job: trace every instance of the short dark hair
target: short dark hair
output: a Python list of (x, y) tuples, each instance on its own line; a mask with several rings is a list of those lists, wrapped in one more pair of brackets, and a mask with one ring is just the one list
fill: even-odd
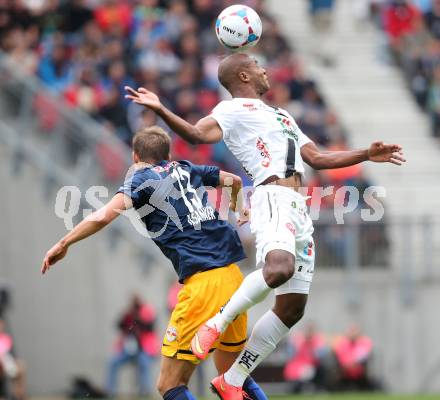
[(152, 162), (156, 163), (169, 158), (171, 141), (170, 137), (165, 130), (158, 126), (150, 126), (152, 127), (145, 128), (137, 132), (133, 137), (132, 144), (133, 152), (139, 157), (140, 161), (147, 162)]
[(254, 60), (254, 59), (245, 53), (234, 53), (222, 59), (219, 65), (218, 70), (218, 78), (223, 87), (230, 91), (233, 85), (237, 84), (238, 79), (238, 74), (244, 70), (246, 70)]

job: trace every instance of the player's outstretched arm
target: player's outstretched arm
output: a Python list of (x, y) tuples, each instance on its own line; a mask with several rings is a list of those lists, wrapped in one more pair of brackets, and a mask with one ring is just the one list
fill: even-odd
[(71, 231), (51, 248), (46, 254), (42, 264), (41, 271), (44, 274), (58, 261), (65, 257), (69, 246), (94, 234), (112, 222), (116, 217), (120, 215), (120, 212), (129, 208), (132, 206), (131, 199), (122, 193), (119, 193), (114, 196), (112, 200), (103, 207), (95, 212), (91, 214), (80, 223)]
[(397, 165), (401, 165), (406, 161), (403, 156), (402, 146), (394, 144), (386, 144), (382, 142), (374, 142), (368, 149), (360, 150), (334, 151), (320, 151), (315, 144), (311, 142), (301, 147), (301, 155), (305, 162), (315, 169), (330, 169), (346, 167), (366, 161), (381, 162), (379, 163), (388, 162)]
[(136, 90), (130, 87), (126, 86), (125, 89), (127, 93), (125, 97), (133, 101), (134, 103), (145, 106), (153, 111), (164, 120), (164, 121), (171, 129), (185, 140), (193, 144), (208, 143), (215, 143), (220, 141), (223, 136), (222, 131), (216, 120), (208, 116), (200, 120), (194, 126), (172, 112), (161, 103), (159, 98), (155, 93), (151, 92), (144, 88), (140, 88)]

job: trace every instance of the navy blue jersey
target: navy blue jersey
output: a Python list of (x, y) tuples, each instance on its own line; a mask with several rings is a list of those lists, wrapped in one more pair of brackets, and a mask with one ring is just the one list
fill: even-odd
[(245, 255), (238, 234), (227, 221), (219, 220), (217, 211), (208, 203), (208, 194), (205, 187), (217, 187), (219, 183), (219, 175), (220, 171), (218, 167), (195, 165), (188, 161), (173, 162), (163, 161), (156, 165), (137, 170), (128, 178), (118, 192), (123, 193), (131, 198), (134, 206), (146, 227), (150, 236), (158, 246), (166, 257), (170, 259), (179, 277), (180, 282), (197, 272), (225, 266), (243, 259)]

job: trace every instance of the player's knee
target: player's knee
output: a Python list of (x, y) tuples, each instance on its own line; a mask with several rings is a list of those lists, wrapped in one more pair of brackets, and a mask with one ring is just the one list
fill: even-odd
[(304, 315), (305, 311), (305, 305), (301, 304), (295, 305), (296, 304), (291, 304), (286, 307), (275, 306), (276, 310), (276, 314), (280, 316), (281, 320), (283, 321), (286, 326), (290, 328), (300, 321)]
[(167, 385), (164, 379), (160, 376), (157, 381), (156, 385), (156, 389), (162, 397), (167, 390)]
[(285, 251), (275, 250), (268, 253), (266, 257), (266, 263), (263, 272), (265, 280), (269, 287), (275, 288), (281, 285), (287, 281), (292, 277), (294, 273), (295, 257), (291, 254)]
[(303, 307), (299, 307), (296, 309), (294, 308), (289, 315), (290, 319), (291, 326), (292, 326), (299, 322), (303, 317), (305, 312), (305, 308)]
[(156, 386), (157, 390), (162, 397), (163, 397), (166, 392), (176, 386), (171, 385), (163, 379), (159, 379)]
[(183, 379), (170, 379), (170, 377), (163, 376), (159, 376), (156, 386), (156, 387), (161, 396), (163, 397), (166, 392), (179, 386), (185, 385), (186, 386), (188, 385), (188, 381), (186, 381)]

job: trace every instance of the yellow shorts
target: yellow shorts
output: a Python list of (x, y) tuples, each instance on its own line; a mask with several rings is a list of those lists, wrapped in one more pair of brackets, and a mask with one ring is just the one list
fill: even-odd
[[(162, 344), (162, 355), (192, 362), (196, 364), (200, 361), (194, 356), (190, 348), (190, 342), (200, 326), (218, 312), (227, 302), (243, 281), (243, 276), (238, 266), (233, 263), (228, 266), (198, 273), (185, 280), (183, 286), (178, 295), (178, 302), (171, 315), (167, 330)], [(247, 332), (247, 315), (245, 313), (240, 315), (232, 322), (224, 333), (214, 345), (210, 352), (218, 349), (229, 352), (240, 352), (245, 345)]]

